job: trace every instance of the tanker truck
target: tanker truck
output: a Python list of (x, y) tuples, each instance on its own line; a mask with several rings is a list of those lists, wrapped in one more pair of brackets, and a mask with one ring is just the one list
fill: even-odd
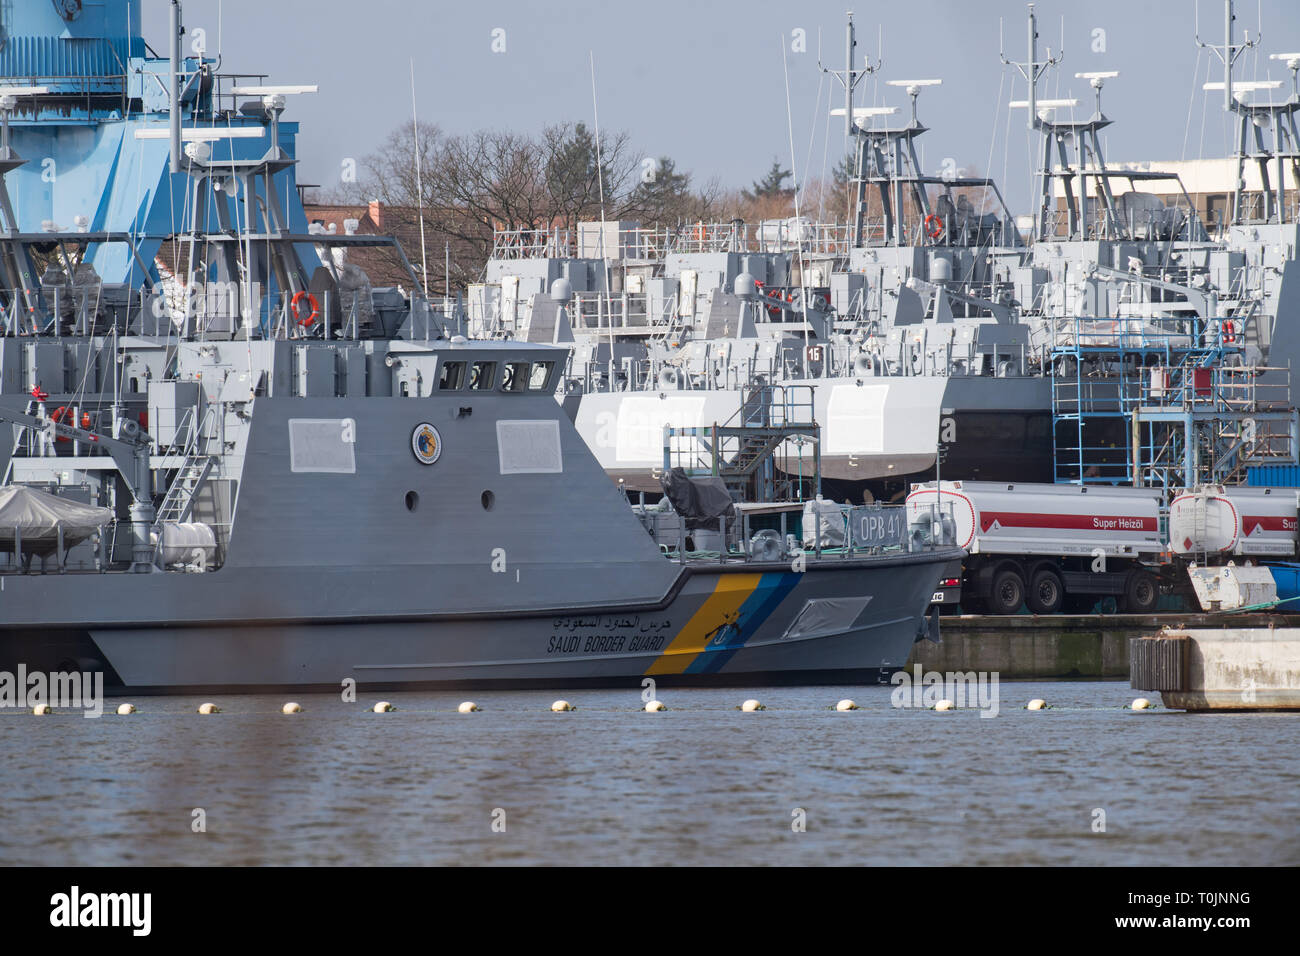
[(1169, 528), (1169, 547), (1174, 555), (1205, 564), (1218, 564), (1248, 556), (1276, 560), (1293, 559), (1297, 553), (1297, 529), (1300, 524), (1300, 490), (1292, 488), (1275, 488), (1205, 485), (1177, 494), (1170, 503)]
[(1159, 528), (1163, 497), (1159, 490), (1090, 485), (1031, 484), (971, 481), (914, 484), (906, 500), (909, 534), (916, 540), (955, 543), (967, 551), (960, 573), (960, 589), (941, 588), (945, 605), (957, 600), (968, 613), (1015, 614), (1025, 604), (1033, 613), (1088, 613), (1102, 597), (1114, 597), (1121, 612), (1148, 613), (1155, 611), (1166, 575), (1160, 564), (1167, 549)]

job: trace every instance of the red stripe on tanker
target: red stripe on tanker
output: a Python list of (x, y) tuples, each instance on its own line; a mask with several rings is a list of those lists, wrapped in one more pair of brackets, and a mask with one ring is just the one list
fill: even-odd
[(995, 526), (1006, 527), (1039, 528), (1069, 530), (1128, 530), (1133, 531), (1158, 530), (1157, 518), (1116, 515), (1072, 515), (1040, 513), (980, 512), (981, 531), (995, 530)]

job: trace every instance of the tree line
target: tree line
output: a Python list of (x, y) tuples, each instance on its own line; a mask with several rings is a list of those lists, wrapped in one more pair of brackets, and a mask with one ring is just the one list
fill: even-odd
[[(435, 126), (419, 125), (408, 122), (392, 131), (376, 151), (364, 158), (356, 182), (343, 184), (320, 197), (328, 203), (363, 205), (375, 199), (385, 204), (383, 232), (395, 234), (419, 272), (420, 240), (417, 209), (422, 205), (431, 295), (444, 292), (443, 249), (451, 250), (450, 289), (452, 295), (479, 279), (492, 249), (494, 229), (575, 229), (579, 221), (636, 220), (643, 226), (673, 228), (695, 222), (756, 221), (793, 216), (795, 195), (792, 174), (775, 157), (767, 171), (747, 188), (727, 189), (715, 178), (701, 183), (667, 156), (649, 156), (637, 150), (626, 131), (602, 132), (599, 138), (582, 122), (551, 125), (537, 134), (488, 129), (453, 136)], [(841, 161), (830, 176), (802, 185), (800, 213), (843, 220), (848, 202), (849, 162)], [(397, 260), (366, 263), (378, 285), (401, 280)]]

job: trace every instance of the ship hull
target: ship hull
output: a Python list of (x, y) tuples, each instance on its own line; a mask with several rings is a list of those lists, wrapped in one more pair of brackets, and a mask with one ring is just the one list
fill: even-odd
[[(795, 572), (787, 563), (687, 568), (664, 600), (653, 604), (468, 614), (428, 614), (324, 620), (276, 617), (130, 622), (9, 628), (0, 633), (0, 663), (6, 670), (104, 670), (109, 688), (131, 692), (256, 691), (283, 688), (337, 689), (350, 679), (361, 687), (638, 686), (646, 676), (667, 684), (812, 683), (874, 681), (902, 667), (922, 625), (925, 608), (949, 551), (846, 560)], [(218, 575), (193, 575), (216, 583)]]

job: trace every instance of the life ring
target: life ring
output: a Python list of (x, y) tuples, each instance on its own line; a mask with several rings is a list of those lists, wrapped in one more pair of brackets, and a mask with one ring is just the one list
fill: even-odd
[(1222, 323), (1222, 339), (1225, 344), (1231, 344), (1235, 342), (1236, 332), (1235, 326), (1232, 320), (1224, 320)]
[(944, 225), (941, 219), (935, 214), (930, 214), (925, 217), (924, 224), (927, 235), (934, 240), (940, 239), (944, 233)]
[[(306, 328), (315, 323), (319, 316), (319, 310), (318, 303), (314, 295), (306, 291), (299, 291), (291, 298), (291, 308), (298, 325)], [(310, 309), (309, 315), (303, 319), (301, 312), (301, 304), (304, 299), (308, 302)]]

